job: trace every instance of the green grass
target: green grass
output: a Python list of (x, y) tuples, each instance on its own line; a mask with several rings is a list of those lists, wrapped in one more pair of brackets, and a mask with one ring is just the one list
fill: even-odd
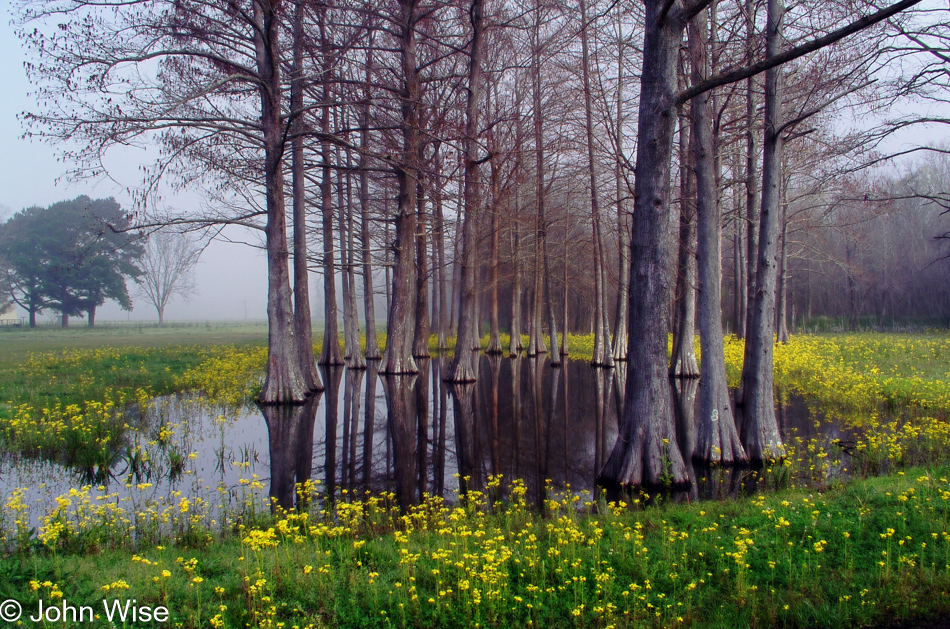
[(857, 482), (823, 493), (787, 491), (731, 502), (636, 504), (629, 508), (603, 503), (577, 508), (572, 499), (552, 496), (544, 515), (534, 515), (520, 499), (517, 486), (506, 497), (471, 494), (454, 509), (434, 500), (403, 515), (385, 500), (338, 504), (335, 510), (318, 511), (303, 519), (290, 513), (222, 538), (194, 536), (176, 545), (70, 550), (79, 540), (66, 543), (53, 552), (44, 546), (0, 558), (0, 598), (17, 598), (28, 610), (55, 591), (72, 604), (98, 605), (103, 597), (135, 598), (139, 604), (167, 606), (178, 626), (327, 627), (857, 627), (933, 617), (950, 612), (950, 484), (946, 465)]
[(171, 324), (161, 328), (154, 325), (102, 325), (96, 328), (0, 328), (0, 418), (9, 412), (9, 403), (41, 406), (57, 401), (65, 405), (103, 399), (105, 388), (122, 389), (148, 388), (156, 394), (171, 392), (176, 388), (176, 378), (205, 359), (203, 349), (221, 346), (259, 346), (266, 343), (267, 329), (265, 324), (202, 323), (198, 324)]
[(154, 324), (122, 323), (103, 323), (94, 328), (79, 326), (64, 329), (59, 327), (17, 328), (0, 326), (0, 346), (4, 349), (0, 355), (0, 368), (4, 369), (24, 362), (28, 354), (69, 349), (94, 349), (106, 347), (171, 347), (181, 345), (238, 345), (267, 343), (267, 325), (263, 322), (197, 322), (193, 323), (170, 323), (161, 328)]
[(860, 371), (869, 371), (876, 369), (884, 375), (904, 377), (915, 375), (925, 379), (947, 380), (950, 376), (950, 331), (930, 331), (923, 333), (885, 333), (873, 332), (815, 335), (816, 337), (833, 342), (842, 361), (854, 369)]

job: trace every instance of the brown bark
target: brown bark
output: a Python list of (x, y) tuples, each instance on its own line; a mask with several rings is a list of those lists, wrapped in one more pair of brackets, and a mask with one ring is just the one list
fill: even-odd
[[(366, 361), (361, 347), (361, 343), (356, 290), (355, 258), (354, 209), (352, 171), (353, 165), (351, 150), (346, 148), (346, 161), (347, 171), (343, 174), (341, 183), (345, 184), (346, 197), (345, 202), (341, 204), (341, 274), (344, 290), (344, 343), (346, 366), (352, 369), (365, 369)], [(344, 140), (348, 142), (349, 138), (345, 135)]]
[[(733, 195), (735, 211), (733, 242), (733, 299), (734, 303), (733, 310), (736, 329), (736, 335), (740, 338), (745, 338), (745, 334), (747, 295), (747, 285), (746, 276), (747, 270), (744, 232), (746, 217), (743, 197), (737, 193)], [(735, 172), (739, 172), (739, 156), (734, 166)]]
[[(565, 241), (562, 247), (563, 280), (562, 287), (563, 334), (561, 336), (560, 354), (563, 358), (569, 355), (568, 339), (569, 319), (569, 294), (568, 271), (569, 267), (568, 260), (568, 252), (567, 233), (565, 230)], [(570, 201), (567, 202), (567, 223), (570, 224)]]
[(780, 258), (777, 281), (778, 285), (776, 293), (777, 304), (776, 309), (776, 335), (778, 343), (789, 343), (789, 332), (787, 322), (787, 288), (788, 284), (787, 243), (788, 230), (787, 215), (787, 202), (785, 198), (785, 188), (783, 184), (782, 217), (780, 227), (781, 233), (779, 245), (780, 251)]
[(395, 169), (399, 188), (395, 224), (395, 238), (391, 305), (389, 310), (387, 332), (387, 345), (380, 372), (386, 374), (416, 373), (418, 370), (412, 355), (415, 320), (414, 300), (416, 295), (415, 252), (416, 222), (416, 194), (419, 171), (418, 161), (421, 143), (418, 108), (421, 96), (421, 83), (418, 70), (415, 33), (418, 16), (418, 0), (399, 0), (400, 54), (403, 85), (401, 96), (401, 127), (403, 144), (401, 162)]
[[(477, 354), (481, 349), (481, 330), (483, 302), (483, 296), (479, 288), (485, 285), (484, 269), (478, 264), (476, 270), (476, 289), (473, 314), (472, 319), (472, 340), (471, 349)], [(476, 240), (480, 240), (480, 236), (476, 236)], [(476, 360), (476, 366), (478, 361)]]
[[(595, 290), (594, 303), (594, 345), (592, 365), (596, 366), (611, 367), (613, 363), (613, 353), (606, 323), (604, 270), (603, 265), (603, 248), (601, 231), (599, 199), (597, 179), (597, 166), (594, 154), (594, 137), (592, 101), (589, 71), (588, 22), (586, 0), (580, 0), (583, 92), (585, 103), (585, 117), (590, 193), (590, 203), (593, 238), (593, 267)], [(556, 345), (552, 335), (552, 348)]]
[(254, 39), (258, 71), (261, 77), (258, 90), (261, 98), (261, 122), (264, 140), (265, 199), (267, 214), (265, 230), (268, 267), (268, 358), (265, 381), (258, 400), (265, 404), (304, 402), (311, 388), (300, 368), (298, 345), (291, 296), (282, 157), (283, 153), (283, 126), (281, 118), (281, 84), (278, 33), (279, 21), (276, 8), (272, 2), (254, 3), (255, 17), (258, 27), (255, 31)]
[[(462, 221), (456, 220), (453, 238), (454, 242), (453, 247), (452, 276), (451, 287), (450, 312), (449, 323), (450, 321), (449, 336), (457, 336), (458, 332), (458, 315), (459, 297), (461, 281), (461, 266), (458, 258), (461, 247)], [(457, 208), (457, 216), (461, 216), (464, 208), (464, 201), (462, 197), (458, 197)], [(460, 166), (459, 171), (464, 173), (464, 159), (460, 158)]]
[[(671, 380), (673, 411), (679, 448), (683, 453), (692, 453), (696, 451), (697, 435), (697, 429), (695, 413), (696, 409), (696, 395), (702, 383), (701, 379), (691, 378), (675, 378)], [(696, 479), (696, 471), (691, 460), (687, 459), (686, 463), (691, 478)], [(690, 489), (691, 496), (698, 483), (694, 482)]]
[(600, 475), (601, 483), (624, 486), (669, 483), (676, 485), (688, 482), (685, 464), (675, 440), (667, 365), (667, 336), (669, 329), (669, 307), (672, 290), (670, 262), (673, 246), (670, 240), (670, 163), (676, 117), (675, 104), (677, 55), (684, 27), (677, 2), (665, 12), (663, 0), (646, 0), (646, 23), (638, 125), (638, 139), (631, 255), (630, 344), (628, 359), (633, 367), (628, 374), (623, 415), (620, 422), (618, 439)]
[(305, 187), (303, 134), (304, 130), (303, 117), (303, 51), (304, 45), (303, 24), (305, 17), (305, 7), (302, 3), (295, 6), (293, 29), (293, 59), (291, 83), (291, 129), (293, 229), (294, 317), (295, 329), (298, 339), (299, 364), (303, 375), (310, 389), (319, 390), (323, 388), (316, 366), (313, 350), (311, 308), (310, 304)]
[(549, 334), (551, 346), (550, 362), (551, 366), (556, 366), (560, 364), (560, 355), (558, 351), (558, 333), (556, 319), (556, 312), (553, 285), (553, 273), (551, 268), (548, 244), (548, 240), (546, 234), (546, 221), (542, 216), (542, 248), (544, 260), (544, 282), (549, 328)]
[[(759, 195), (757, 175), (757, 153), (755, 124), (757, 119), (756, 112), (755, 78), (749, 77), (746, 81), (746, 162), (745, 175), (747, 230), (746, 244), (747, 248), (745, 273), (747, 285), (745, 291), (747, 301), (744, 307), (745, 319), (740, 323), (739, 338), (746, 338), (751, 324), (753, 302), (755, 293), (756, 271), (755, 265), (758, 258), (759, 209)], [(746, 38), (746, 62), (751, 63), (755, 53), (755, 1), (745, 0)]]
[[(752, 462), (760, 462), (782, 456), (784, 448), (775, 415), (773, 383), (773, 334), (775, 315), (776, 261), (780, 206), (779, 194), (783, 146), (781, 134), (782, 116), (783, 72), (780, 66), (767, 70), (765, 88), (765, 132), (763, 146), (763, 161), (762, 200), (755, 289), (746, 344), (742, 380), (742, 397), (744, 416), (743, 444)], [(766, 56), (771, 57), (779, 54), (782, 41), (781, 26), (784, 10), (781, 0), (769, 0), (766, 36)]]
[[(424, 189), (421, 176), (417, 183), (416, 193), (417, 213), (415, 270), (416, 276), (415, 325), (413, 344), (413, 357), (418, 358), (429, 358), (428, 348), (430, 329), (428, 291), (428, 280), (429, 274), (428, 267), (427, 222)], [(421, 153), (418, 162), (422, 163)]]
[(532, 35), (532, 81), (533, 115), (535, 150), (535, 198), (536, 210), (533, 294), (531, 325), (527, 355), (534, 356), (547, 352), (542, 332), (542, 277), (545, 267), (546, 248), (544, 244), (545, 234), (544, 188), (543, 169), (544, 156), (543, 133), (543, 118), (541, 106), (540, 28), (541, 16), (541, 5), (537, 1), (535, 5), (536, 19)]
[(695, 140), (685, 116), (680, 116), (680, 202), (676, 283), (674, 302), (673, 347), (668, 374), (673, 377), (697, 377), (699, 373), (695, 352), (697, 266), (695, 249), (696, 243), (696, 177), (693, 144)]
[(623, 201), (624, 197), (624, 186), (622, 172), (623, 122), (623, 95), (624, 69), (623, 58), (624, 38), (622, 30), (618, 28), (618, 76), (615, 130), (614, 144), (617, 155), (615, 166), (615, 189), (617, 209), (619, 281), (613, 339), (614, 361), (623, 361), (627, 360), (628, 342), (628, 298), (630, 265), (629, 256), (630, 239), (628, 218)]
[(479, 166), (477, 150), (477, 109), (480, 103), (483, 17), (483, 0), (472, 0), (469, 12), (472, 29), (472, 39), (469, 53), (468, 88), (465, 135), (463, 140), (464, 172), (463, 190), (464, 206), (461, 264), (461, 279), (459, 309), (459, 325), (454, 360), (449, 369), (448, 377), (451, 382), (470, 382), (476, 379), (477, 352), (472, 349), (478, 341), (475, 331), (476, 287), (475, 232), (476, 218), (479, 208), (477, 185)]
[[(500, 337), (499, 302), (499, 247), (500, 225), (499, 188), (499, 168), (497, 160), (491, 160), (490, 184), (491, 214), (490, 228), (489, 307), (489, 343), (485, 353), (491, 355), (498, 355), (503, 353)], [(490, 132), (489, 150), (493, 153), (497, 153), (497, 147), (493, 133)]]
[[(699, 289), (699, 320), (701, 351), (700, 403), (696, 441), (691, 453), (693, 457), (707, 463), (729, 464), (746, 460), (746, 456), (739, 439), (731, 407), (726, 376), (722, 323), (721, 296), (721, 212), (717, 197), (716, 162), (714, 156), (713, 111), (710, 92), (706, 92), (694, 98), (691, 103), (692, 128), (691, 141), (696, 178), (696, 205), (698, 229), (697, 249)], [(709, 48), (706, 35), (708, 28), (706, 11), (702, 11), (692, 21), (689, 28), (689, 47), (692, 59), (692, 83), (701, 81), (710, 73)]]
[(522, 341), (522, 302), (523, 286), (520, 225), (522, 206), (522, 185), (524, 181), (524, 163), (522, 158), (524, 151), (524, 139), (521, 92), (520, 88), (516, 84), (515, 89), (515, 116), (516, 149), (514, 171), (514, 214), (511, 231), (511, 261), (513, 277), (512, 286), (511, 333), (509, 347), (509, 355), (514, 358), (524, 349)]
[(449, 324), (448, 315), (445, 243), (445, 224), (443, 212), (442, 181), (442, 161), (440, 147), (437, 144), (434, 159), (436, 180), (434, 188), (434, 218), (435, 224), (434, 229), (437, 281), (437, 294), (434, 298), (437, 305), (438, 314), (435, 318), (438, 329), (438, 349), (442, 351), (448, 349), (448, 340), (447, 336)]
[(511, 237), (511, 260), (513, 277), (512, 282), (512, 293), (511, 326), (509, 349), (509, 355), (513, 357), (517, 356), (523, 348), (521, 336), (522, 328), (522, 281), (520, 247), (520, 195), (516, 190), (516, 206), (514, 222)]
[(392, 250), (394, 244), (391, 238), (391, 231), (390, 224), (392, 219), (390, 211), (388, 186), (384, 186), (384, 240), (385, 244), (384, 251), (384, 280), (387, 317), (392, 307)]
[(361, 214), (360, 227), (360, 239), (362, 254), (362, 272), (364, 303), (364, 313), (366, 328), (366, 344), (365, 357), (370, 360), (378, 360), (381, 356), (377, 337), (370, 235), (369, 230), (369, 213), (368, 163), (367, 152), (369, 148), (370, 86), (373, 73), (372, 36), (367, 47), (366, 72), (363, 99), (360, 108), (360, 142), (362, 151), (360, 153), (359, 197)]
[(336, 292), (332, 189), (332, 146), (329, 140), (332, 93), (332, 57), (326, 21), (326, 7), (321, 6), (317, 10), (321, 13), (320, 26), (321, 47), (324, 63), (321, 73), (322, 95), (325, 104), (321, 116), (321, 151), (322, 161), (321, 206), (323, 246), (324, 296), (324, 332), (322, 351), (318, 362), (323, 365), (343, 365), (344, 361), (339, 339)]
[(529, 342), (525, 354), (530, 357), (548, 352), (544, 340), (542, 330), (542, 317), (543, 299), (542, 276), (543, 268), (540, 221), (536, 216), (536, 240), (534, 249), (533, 283), (532, 296), (531, 319), (529, 329)]

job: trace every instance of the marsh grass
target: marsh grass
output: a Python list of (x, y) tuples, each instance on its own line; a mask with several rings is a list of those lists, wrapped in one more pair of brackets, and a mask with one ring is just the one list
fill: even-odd
[[(945, 419), (950, 415), (950, 334), (942, 332), (921, 335), (869, 333), (839, 335), (793, 336), (788, 344), (776, 344), (774, 378), (777, 394), (785, 397), (792, 393), (800, 395), (824, 414), (840, 418), (857, 425), (877, 418), (884, 413), (907, 415), (930, 415)], [(742, 340), (728, 335), (725, 344), (727, 373), (730, 386), (737, 387), (740, 381), (744, 347)]]

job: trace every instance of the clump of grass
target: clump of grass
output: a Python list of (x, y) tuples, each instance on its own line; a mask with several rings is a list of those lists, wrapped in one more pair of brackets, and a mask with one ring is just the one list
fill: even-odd
[(24, 364), (0, 370), (0, 423), (0, 442), (8, 452), (66, 462), (75, 468), (98, 471), (87, 476), (90, 480), (101, 476), (124, 448), (132, 448), (128, 434), (155, 397), (190, 389), (203, 389), (214, 403), (234, 409), (248, 403), (259, 389), (267, 348), (243, 345), (132, 347), (100, 347), (27, 354)]

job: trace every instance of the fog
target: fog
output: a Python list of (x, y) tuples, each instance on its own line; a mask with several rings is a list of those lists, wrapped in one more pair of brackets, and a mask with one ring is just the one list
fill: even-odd
[[(25, 130), (17, 115), (36, 106), (28, 95), (31, 89), (23, 69), (24, 55), (11, 23), (9, 8), (5, 7), (0, 12), (0, 84), (4, 86), (0, 99), (0, 222), (23, 208), (36, 205), (43, 206), (85, 194), (93, 198), (113, 197), (128, 208), (131, 199), (128, 190), (136, 185), (139, 166), (147, 162), (145, 152), (133, 149), (110, 155), (110, 178), (93, 181), (69, 181), (65, 176), (70, 166), (57, 160), (55, 148), (41, 141), (21, 138)], [(262, 252), (248, 245), (224, 241), (210, 243), (195, 270), (196, 293), (187, 303), (176, 296), (166, 310), (166, 320), (262, 320), (266, 318), (266, 261)], [(155, 310), (146, 300), (136, 296), (134, 282), (128, 283), (134, 306), (132, 312), (126, 312), (113, 302), (107, 302), (97, 313), (97, 321), (157, 321)], [(259, 235), (236, 229), (224, 232), (223, 236), (233, 241), (258, 242)], [(197, 197), (178, 195), (167, 201), (182, 208), (198, 202)], [(39, 321), (51, 320), (55, 313), (43, 313)]]
[[(25, 55), (10, 23), (12, 16), (7, 5), (0, 8), (0, 85), (5, 86), (0, 96), (0, 222), (19, 210), (34, 205), (44, 206), (84, 194), (93, 198), (114, 197), (127, 208), (131, 204), (129, 191), (139, 184), (140, 167), (151, 162), (146, 151), (131, 148), (108, 155), (109, 177), (96, 180), (72, 181), (65, 177), (71, 165), (57, 160), (55, 148), (41, 141), (22, 138), (25, 129), (17, 117), (22, 111), (36, 108), (23, 67)], [(223, 232), (224, 240), (209, 243), (195, 271), (196, 292), (187, 302), (176, 296), (165, 310), (168, 321), (237, 320), (263, 320), (266, 316), (266, 260), (260, 250), (240, 242), (259, 242), (260, 235), (235, 228)], [(134, 308), (128, 313), (113, 302), (108, 302), (96, 313), (99, 321), (157, 321), (157, 315), (148, 302), (137, 295), (134, 283), (128, 282)], [(893, 136), (880, 148), (881, 152), (906, 150), (934, 139), (933, 129), (918, 127)], [(196, 208), (200, 201), (198, 195), (178, 194), (165, 199), (167, 203), (184, 208)], [(315, 321), (322, 320), (321, 283), (315, 274), (311, 283)], [(881, 119), (865, 115), (846, 114), (838, 123), (844, 126), (870, 125)], [(917, 103), (912, 107), (904, 107), (904, 114), (916, 109), (922, 115), (930, 114), (927, 103)], [(40, 316), (40, 321), (53, 321), (56, 313), (48, 312)], [(376, 293), (382, 292), (382, 277), (376, 277)]]

